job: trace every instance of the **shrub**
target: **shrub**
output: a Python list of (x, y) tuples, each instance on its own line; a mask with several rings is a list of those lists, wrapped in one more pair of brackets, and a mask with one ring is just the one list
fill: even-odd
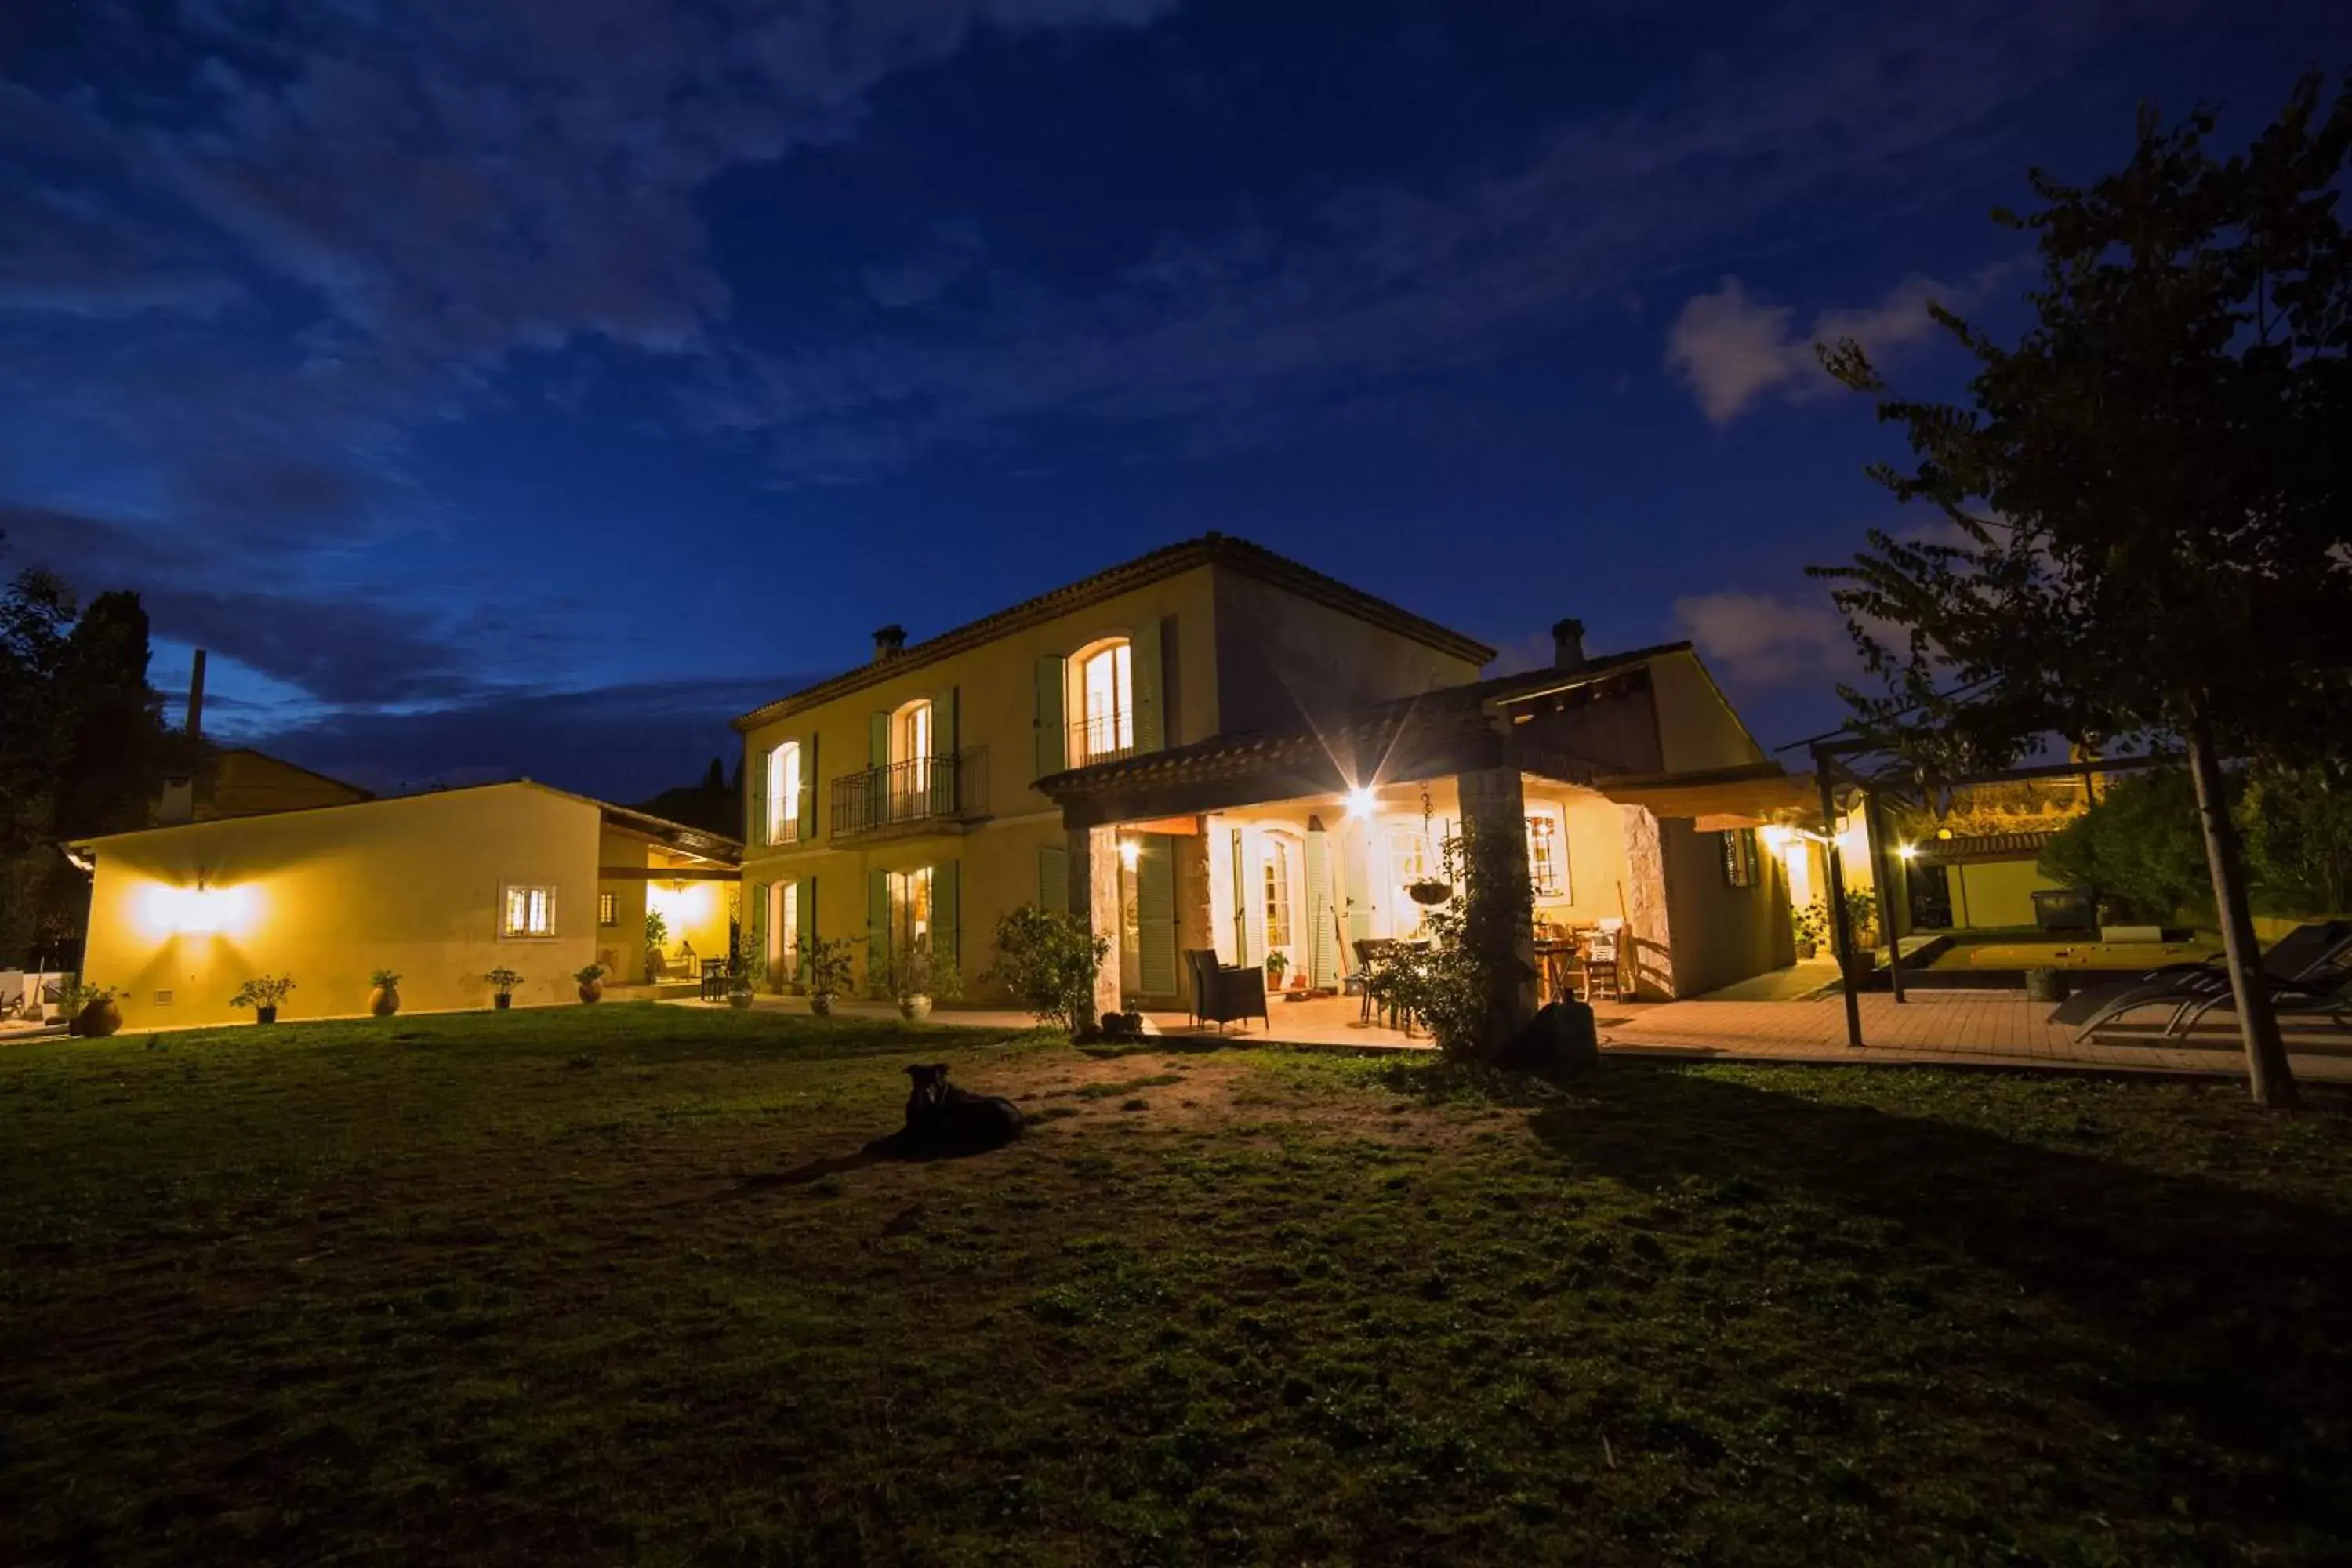
[(1096, 976), (1109, 950), (1108, 938), (1093, 933), (1078, 917), (1024, 904), (1003, 916), (995, 931), (996, 962), (989, 974), (1040, 1021), (1075, 1033), (1091, 1018)]
[(2260, 766), (2248, 778), (2243, 811), (2247, 860), (2264, 908), (2281, 913), (2337, 915), (2352, 912), (2352, 779), (2323, 767), (2294, 770)]
[(893, 963), (892, 974), (894, 998), (902, 1002), (913, 996), (928, 996), (944, 1000), (961, 994), (961, 977), (954, 963), (937, 961), (927, 941), (901, 949)]
[(1479, 921), (1501, 917), (1512, 902), (1504, 899), (1481, 905), (1478, 898), (1493, 881), (1526, 877), (1525, 848), (1510, 836), (1478, 836), (1466, 832), (1443, 845), (1444, 878), (1461, 891), (1457, 898), (1426, 910), (1423, 926), (1431, 940), (1426, 950), (1390, 949), (1372, 967), (1366, 983), (1376, 1001), (1418, 1016), (1441, 1049), (1452, 1054), (1468, 1054), (1503, 1042), (1491, 1038), (1493, 998), (1499, 988), (1496, 966), (1511, 960), (1490, 955), (1513, 952), (1513, 933), (1481, 930)]
[(597, 983), (605, 972), (604, 964), (591, 963), (575, 972), (573, 977), (578, 984), (584, 985)]
[(276, 977), (266, 975), (246, 981), (228, 1004), (234, 1007), (278, 1007), (297, 984), (291, 977)]
[(2122, 922), (2168, 923), (2184, 914), (2210, 919), (2212, 898), (2193, 786), (2185, 771), (2166, 767), (2113, 782), (2105, 796), (2045, 844), (2038, 863), (2042, 874), (2065, 886), (2093, 895), (2104, 917)]
[(389, 989), (396, 986), (402, 978), (399, 973), (384, 968), (379, 968), (373, 973), (371, 979), (372, 986)]
[(838, 994), (847, 991), (853, 984), (855, 969), (851, 945), (845, 939), (817, 936), (811, 939), (804, 946), (803, 963), (809, 994)]
[(504, 966), (488, 971), (485, 977), (498, 994), (511, 994), (514, 987), (521, 984), (524, 977), (518, 972)]

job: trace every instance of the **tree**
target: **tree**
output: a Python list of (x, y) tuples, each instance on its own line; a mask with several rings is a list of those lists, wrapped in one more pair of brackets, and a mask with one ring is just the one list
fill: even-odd
[(2119, 921), (2166, 924), (2189, 911), (2201, 918), (2210, 912), (2211, 892), (2192, 783), (2184, 770), (2168, 767), (2115, 780), (2102, 798), (2062, 829), (2044, 846), (2038, 863), (2042, 873), (2065, 885), (2092, 894)]
[(2258, 768), (2246, 783), (2245, 837), (2250, 873), (2268, 910), (2301, 915), (2341, 915), (2352, 913), (2352, 781), (2342, 767), (2322, 764), (2302, 769)]
[(2130, 163), (2086, 188), (2033, 171), (2040, 211), (1995, 218), (2035, 237), (2041, 266), (2032, 323), (2011, 350), (1938, 306), (1934, 316), (1976, 359), (1968, 407), (1895, 399), (1855, 343), (1822, 351), (1832, 375), (1879, 400), (1879, 418), (1905, 426), (1916, 465), (1872, 470), (1903, 501), (1929, 502), (1948, 521), (1948, 538), (1898, 539), (1878, 530), (1849, 564), (1813, 570), (1839, 584), (1832, 594), (1882, 693), (1843, 689), (1859, 730), (1932, 781), (2013, 762), (2051, 738), (2182, 747), (2188, 760), (2254, 1096), (2268, 1106), (2293, 1102), (2294, 1083), (2268, 999), (2250, 973), (2256, 954), (2239, 836), (2227, 810), (2224, 758), (2300, 763), (2342, 748), (2352, 707), (2352, 259), (2334, 191), (2352, 146), (2352, 91), (2322, 109), (2322, 79), (2309, 77), (2246, 153), (2222, 160), (2206, 151), (2215, 117), (2202, 109), (2169, 130), (2143, 110)]

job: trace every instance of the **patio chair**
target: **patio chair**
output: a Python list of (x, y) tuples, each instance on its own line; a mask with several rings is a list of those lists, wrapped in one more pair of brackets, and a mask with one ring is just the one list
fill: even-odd
[(1215, 1023), (1221, 1031), (1225, 1023), (1255, 1016), (1270, 1023), (1263, 970), (1253, 966), (1222, 966), (1213, 949), (1186, 950), (1183, 954), (1192, 982), (1193, 1020), (1196, 1024)]
[[(2161, 966), (2133, 980), (2084, 989), (2048, 1015), (2050, 1023), (2076, 1026), (2076, 1039), (2084, 1038), (2128, 1013), (2155, 1005), (2174, 1009), (2162, 1032), (2168, 1037), (2180, 1033), (2212, 1008), (2230, 1000), (2231, 987), (2226, 966), (2217, 961)], [(2352, 921), (2308, 922), (2289, 932), (2263, 955), (2259, 970), (2264, 984), (2273, 986), (2311, 986), (2352, 958)]]
[(729, 981), (727, 960), (712, 958), (702, 961), (700, 977), (700, 999), (707, 1001), (724, 1001), (726, 997)]

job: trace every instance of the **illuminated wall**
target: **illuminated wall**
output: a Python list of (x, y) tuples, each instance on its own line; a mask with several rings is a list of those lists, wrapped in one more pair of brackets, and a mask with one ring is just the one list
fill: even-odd
[[(373, 969), (399, 971), (404, 1008), (413, 1011), (486, 1007), (490, 989), (481, 976), (501, 965), (523, 973), (517, 1005), (572, 999), (572, 972), (589, 962), (594, 946), (600, 811), (591, 803), (518, 783), (318, 810), (207, 822), (121, 835), (98, 841), (85, 973), (92, 982), (117, 988), (127, 1028), (249, 1020), (227, 1000), (247, 977), (289, 973), (298, 984), (279, 1013), (282, 1020), (364, 1013)], [(499, 933), (501, 889), (510, 884), (556, 889), (556, 933), (511, 939)]]

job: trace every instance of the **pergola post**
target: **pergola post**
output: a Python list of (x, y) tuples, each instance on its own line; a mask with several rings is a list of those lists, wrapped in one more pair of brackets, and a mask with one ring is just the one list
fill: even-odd
[(1906, 999), (1899, 947), (1900, 934), (1895, 920), (1894, 877), (1901, 869), (1899, 855), (1890, 856), (1886, 851), (1884, 808), (1875, 789), (1865, 792), (1867, 834), (1873, 847), (1874, 869), (1881, 926), (1889, 942), (1889, 977), (1893, 1002), (1900, 1005)]
[(1069, 828), (1066, 837), (1070, 911), (1085, 920), (1091, 933), (1109, 938), (1111, 947), (1097, 974), (1093, 998), (1093, 1016), (1080, 1021), (1081, 1027), (1097, 1022), (1101, 1015), (1120, 1010), (1122, 987), (1118, 966), (1119, 908), (1119, 864), (1115, 826)]
[(1839, 962), (1849, 1047), (1864, 1047), (1853, 934), (1845, 903), (1842, 857), (1837, 841), (1834, 785), (1830, 757), (1817, 747), (1814, 755), (1825, 844), (1824, 865), (1833, 950)]

